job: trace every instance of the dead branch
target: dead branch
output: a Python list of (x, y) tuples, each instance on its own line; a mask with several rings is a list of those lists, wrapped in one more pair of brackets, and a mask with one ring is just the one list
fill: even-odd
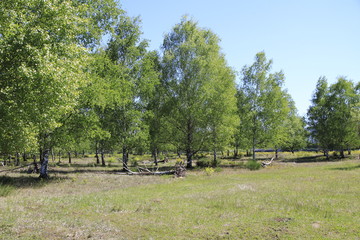
[(263, 161), (261, 164), (262, 167), (265, 167), (270, 165), (274, 159), (274, 157), (272, 157), (271, 160), (266, 162), (267, 161)]
[(115, 174), (119, 175), (171, 175), (175, 173), (174, 169), (169, 171), (153, 172), (132, 172), (134, 171), (128, 172), (121, 172)]
[(175, 170), (163, 171), (158, 172), (158, 167), (156, 171), (150, 171), (148, 168), (138, 167), (138, 172), (131, 171), (125, 163), (125, 167), (124, 169), (128, 172), (122, 173), (118, 173), (116, 174), (123, 175), (170, 175), (175, 173)]
[(179, 178), (185, 177), (186, 173), (186, 169), (183, 163), (178, 163), (177, 165), (176, 163), (175, 170), (175, 177), (181, 177)]

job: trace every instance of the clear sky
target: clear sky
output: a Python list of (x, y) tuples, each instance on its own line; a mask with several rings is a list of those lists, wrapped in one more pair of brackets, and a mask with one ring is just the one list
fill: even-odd
[(334, 83), (339, 76), (344, 76), (355, 82), (360, 81), (360, 0), (228, 0), (217, 1), (213, 0), (120, 0), (121, 7), (132, 17), (139, 16), (142, 20), (143, 37), (150, 40), (150, 50), (159, 50), (162, 43), (164, 34), (170, 32), (174, 25), (180, 22), (182, 16), (187, 15), (199, 23), (200, 27), (212, 30), (221, 40), (222, 51), (225, 55), (229, 65), (237, 71), (241, 70), (244, 65), (251, 65), (257, 52), (264, 51), (269, 59), (273, 59), (273, 71), (283, 70), (286, 77), (285, 86), (295, 102), (300, 115), (305, 115), (310, 104), (310, 100), (315, 89), (316, 83), (320, 76), (326, 76), (329, 83)]

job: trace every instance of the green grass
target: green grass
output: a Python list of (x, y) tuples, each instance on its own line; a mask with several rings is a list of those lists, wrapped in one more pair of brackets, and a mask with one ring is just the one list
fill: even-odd
[[(79, 168), (55, 167), (51, 170), (63, 170), (51, 175), (50, 181), (41, 181), (36, 179), (36, 175), (30, 175), (19, 173), (9, 173), (2, 179), (3, 185), (13, 189), (2, 196), (0, 191), (0, 239), (189, 239), (193, 238), (200, 239), (358, 239), (360, 235), (359, 223), (360, 219), (360, 160), (332, 162), (289, 163), (277, 162), (272, 166), (257, 171), (253, 171), (237, 168), (228, 168), (208, 174), (203, 170), (189, 171), (186, 178), (176, 179), (170, 176), (122, 176), (114, 174), (95, 172), (75, 173)], [(111, 169), (97, 167), (96, 170), (111, 171)]]

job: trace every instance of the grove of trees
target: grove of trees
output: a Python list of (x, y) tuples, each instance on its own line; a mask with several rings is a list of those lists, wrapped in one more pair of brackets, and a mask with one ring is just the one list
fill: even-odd
[[(219, 45), (220, 38), (210, 30), (199, 26), (197, 22), (184, 16), (165, 36), (160, 52), (148, 50), (148, 41), (142, 38), (141, 19), (128, 17), (115, 0), (14, 0), (0, 2), (0, 153), (6, 158), (10, 155), (29, 154), (38, 155), (43, 166), (41, 176), (45, 178), (49, 152), (66, 152), (71, 162), (71, 154), (86, 150), (97, 155), (97, 163), (105, 165), (104, 152), (122, 152), (122, 161), (125, 169), (128, 163), (130, 153), (151, 152), (156, 164), (159, 151), (171, 151), (185, 154), (187, 167), (192, 167), (192, 160), (199, 151), (212, 152), (215, 166), (218, 152), (235, 148), (235, 158), (239, 149), (251, 151), (255, 160), (255, 150), (260, 147), (293, 151), (306, 147), (308, 140), (326, 153), (330, 150), (339, 150), (342, 157), (345, 151), (360, 146), (360, 84), (340, 77), (335, 84), (328, 86), (325, 77), (319, 79), (306, 120), (298, 115), (293, 100), (283, 87), (285, 79), (284, 72), (271, 72), (272, 60), (268, 60), (264, 52), (257, 53), (253, 65), (244, 66), (240, 73), (229, 67)], [(236, 84), (237, 74), (241, 82)]]

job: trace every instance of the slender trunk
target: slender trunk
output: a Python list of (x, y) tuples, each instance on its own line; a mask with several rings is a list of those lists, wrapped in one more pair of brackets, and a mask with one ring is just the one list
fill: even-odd
[(58, 157), (58, 162), (61, 163), (61, 151), (59, 151), (58, 155), (59, 159)]
[(230, 150), (227, 150), (227, 157), (231, 156), (230, 155)]
[(126, 171), (127, 171), (128, 161), (128, 154), (126, 146), (123, 146), (122, 152), (123, 156), (122, 160), (123, 162), (123, 170)]
[(252, 157), (254, 161), (256, 159), (255, 148), (256, 140), (255, 135), (255, 131), (253, 131), (252, 147)]
[(187, 166), (185, 167), (190, 168), (192, 168), (192, 159), (193, 153), (192, 149), (193, 139), (193, 129), (192, 125), (191, 120), (188, 120), (187, 125), (187, 131), (186, 148)]
[(55, 154), (53, 149), (51, 149), (52, 162), (53, 161), (54, 163), (56, 159), (55, 158)]
[(47, 168), (48, 170), (48, 164), (49, 150), (44, 150), (43, 153), (43, 157), (42, 155), (43, 162), (42, 160), (40, 171), (40, 176), (38, 177), (43, 178), (49, 178), (48, 173)]
[(234, 159), (237, 159), (238, 157), (238, 153), (239, 155), (238, 150), (238, 144), (235, 144), (234, 155)]
[(107, 165), (105, 163), (105, 158), (104, 151), (101, 151), (101, 158), (102, 166), (103, 166)]
[(158, 163), (157, 156), (157, 151), (155, 147), (152, 152), (152, 156), (154, 159), (154, 163), (157, 167)]
[(278, 150), (276, 146), (275, 151), (275, 158), (277, 161), (278, 157)]
[(345, 158), (344, 150), (342, 149), (340, 152), (340, 158)]
[(253, 156), (252, 157), (255, 162), (256, 156), (255, 152), (256, 138), (256, 119), (257, 117), (255, 113), (252, 120), (253, 121), (252, 136), (252, 152)]
[(85, 150), (83, 150), (82, 155), (83, 158), (85, 158)]
[(22, 156), (23, 156), (23, 161), (26, 162), (27, 162), (27, 155), (25, 151), (24, 152)]
[(20, 153), (17, 152), (15, 156), (15, 165), (18, 166), (20, 165)]
[(70, 165), (72, 162), (71, 153), (72, 152), (68, 151), (68, 159)]
[(40, 148), (39, 151), (39, 158), (41, 165), (44, 160), (44, 153), (42, 148)]
[(181, 153), (179, 149), (177, 149), (177, 152), (178, 158), (181, 158)]
[(255, 160), (256, 159), (255, 150), (255, 138), (253, 138), (253, 142), (252, 155), (252, 159)]
[(101, 164), (100, 163), (98, 152), (98, 147), (96, 142), (96, 150), (95, 148), (96, 152), (96, 156), (95, 154), (96, 162), (97, 164)]
[(187, 166), (185, 167), (189, 168), (192, 168), (192, 154), (191, 150), (187, 149), (186, 152), (187, 162)]
[(216, 166), (217, 166), (217, 154), (216, 149), (214, 149), (213, 154), (214, 159), (213, 160), (213, 165)]
[(351, 155), (351, 149), (349, 147), (348, 149), (347, 152), (348, 150), (348, 155)]

